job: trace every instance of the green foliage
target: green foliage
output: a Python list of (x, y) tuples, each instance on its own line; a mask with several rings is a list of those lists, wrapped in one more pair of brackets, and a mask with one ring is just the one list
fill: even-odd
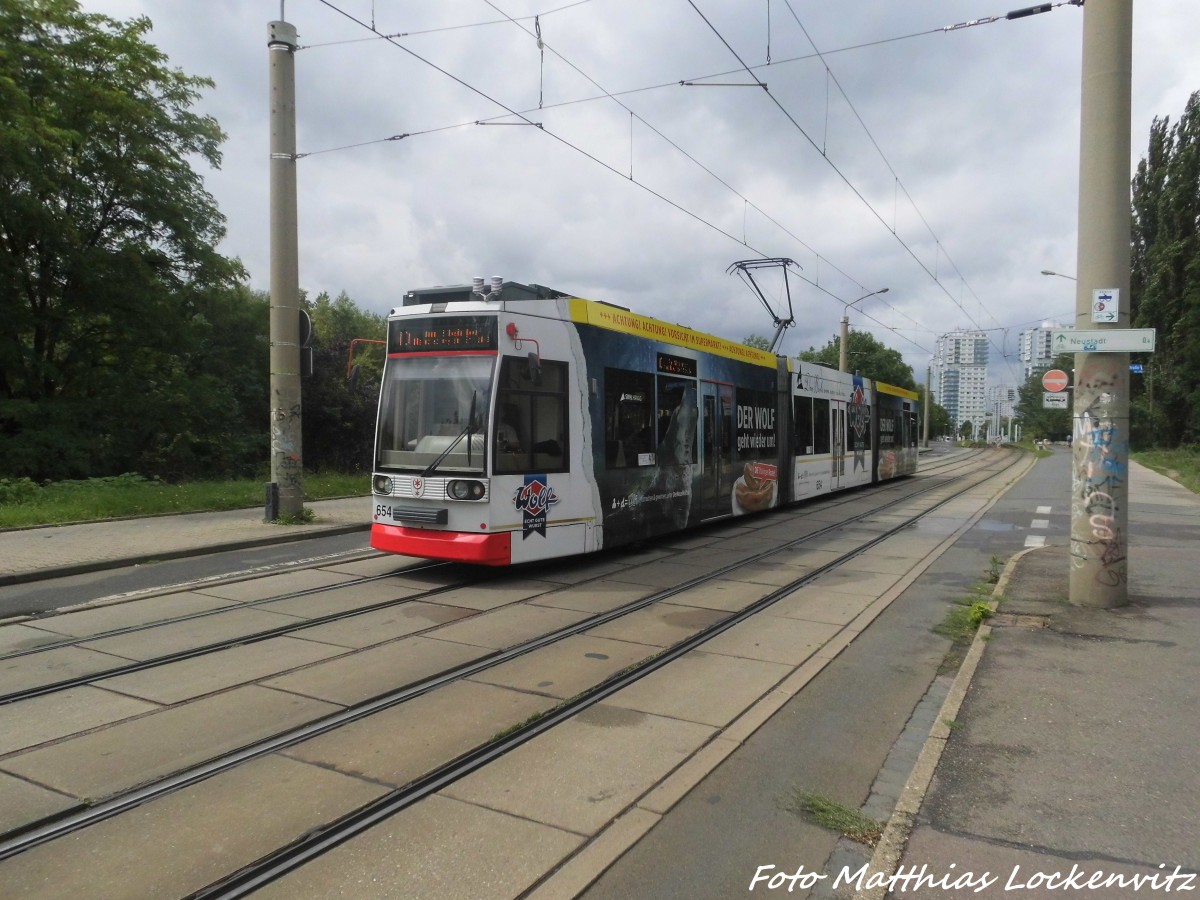
[(308, 308), (313, 324), (314, 375), (302, 382), (302, 436), (304, 456), (310, 466), (328, 467), (345, 473), (369, 470), (372, 466), (375, 417), (385, 350), (378, 344), (357, 345), (354, 359), (357, 370), (352, 381), (346, 376), (351, 341), (356, 338), (383, 340), (386, 324), (383, 316), (363, 311), (343, 292), (333, 301), (323, 292)]
[(214, 451), (193, 446), (209, 411), (189, 409), (195, 399), (210, 396), (215, 407), (224, 398), (212, 388), (226, 373), (196, 364), (192, 342), (215, 323), (210, 314), (243, 276), (240, 264), (222, 257), (213, 249), (224, 234), (223, 219), (191, 163), (196, 159), (218, 166), (221, 132), (214, 119), (188, 111), (208, 81), (169, 68), (162, 53), (143, 39), (151, 24), (145, 17), (123, 22), (81, 11), (73, 0), (0, 0), (0, 92), (5, 119), (0, 137), (0, 295), (5, 298), (7, 320), (0, 334), (0, 432), (12, 450), (1, 463), (6, 473), (45, 479), (156, 467), (168, 473), (176, 456)]
[(1134, 459), (1149, 468), (1174, 480), (1195, 493), (1200, 493), (1200, 446), (1183, 446), (1173, 450), (1142, 451), (1134, 454)]
[[(1039, 374), (1033, 374), (1018, 388), (1018, 400), (1014, 410), (1022, 426), (1023, 436), (1030, 440), (1066, 440), (1071, 434), (1071, 409), (1043, 409), (1043, 398), (1045, 391)], [(1074, 369), (1074, 354), (1062, 354), (1055, 359), (1052, 368), (1057, 368), (1069, 373)]]
[(742, 344), (751, 347), (763, 350), (770, 350), (771, 346), (771, 339), (767, 337), (757, 334), (752, 334), (742, 339)]
[(818, 826), (840, 834), (850, 839), (874, 847), (883, 834), (884, 824), (867, 816), (859, 811), (823, 795), (795, 789), (785, 808)]
[[(0, 479), (0, 528), (50, 524), (128, 516), (140, 516), (169, 513), (261, 507), (264, 501), (264, 478), (229, 481), (197, 481), (184, 484), (174, 484), (134, 474), (56, 482), (39, 485), (29, 479)], [(369, 491), (369, 479), (362, 475), (353, 476), (309, 473), (304, 480), (306, 499), (362, 495)]]
[[(850, 370), (860, 372), (867, 378), (910, 390), (917, 390), (912, 370), (904, 361), (902, 354), (877, 341), (871, 334), (861, 331), (851, 331), (847, 343), (847, 352)], [(799, 359), (837, 368), (839, 364), (839, 339), (835, 337), (819, 350), (812, 348), (797, 355)]]
[(1140, 161), (1132, 186), (1131, 308), (1133, 326), (1157, 328), (1157, 352), (1143, 360), (1148, 374), (1131, 376), (1131, 444), (1135, 447), (1173, 447), (1200, 440), (1200, 92), (1191, 94), (1181, 118), (1172, 125), (1168, 117), (1153, 120), (1146, 157)]

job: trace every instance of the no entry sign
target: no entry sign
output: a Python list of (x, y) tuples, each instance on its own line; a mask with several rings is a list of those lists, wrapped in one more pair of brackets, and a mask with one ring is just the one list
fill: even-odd
[(1045, 390), (1051, 392), (1061, 392), (1069, 385), (1069, 378), (1067, 373), (1059, 369), (1053, 369), (1046, 372), (1042, 377), (1042, 383)]

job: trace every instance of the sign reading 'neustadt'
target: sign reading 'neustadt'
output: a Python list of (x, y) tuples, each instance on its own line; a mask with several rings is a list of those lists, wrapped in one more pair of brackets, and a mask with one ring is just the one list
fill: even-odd
[(1052, 344), (1055, 353), (1072, 352), (1154, 352), (1156, 329), (1147, 329), (1115, 329), (1062, 331), (1056, 330), (1052, 332)]

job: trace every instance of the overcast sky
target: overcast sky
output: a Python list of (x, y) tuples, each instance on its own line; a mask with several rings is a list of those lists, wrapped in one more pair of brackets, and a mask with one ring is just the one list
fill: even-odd
[[(791, 284), (797, 326), (788, 331), (781, 349), (790, 355), (833, 338), (846, 303), (887, 286), (849, 312), (851, 324), (903, 353), (921, 382), (940, 333), (961, 327), (990, 329), (993, 381), (1017, 382), (1016, 333), (1045, 319), (1073, 321), (1074, 282), (1039, 274), (1043, 268), (1074, 275), (1076, 261), (1082, 8), (1065, 4), (1041, 15), (948, 31), (941, 28), (1018, 9), (1029, 0), (607, 0), (287, 0), (284, 17), (297, 28), (297, 136), (298, 164), (300, 284), (309, 294), (345, 292), (364, 308), (385, 314), (407, 289), (468, 282), (474, 274), (540, 284), (737, 340), (774, 329), (756, 295), (725, 270), (734, 261), (764, 256), (793, 258), (802, 268)], [(173, 66), (215, 81), (196, 108), (215, 117), (228, 136), (221, 170), (201, 170), (228, 223), (224, 254), (241, 258), (258, 290), (269, 284), (267, 24), (282, 14), (278, 0), (82, 0), (83, 9), (123, 19), (145, 14)], [(1177, 118), (1200, 83), (1200, 1), (1138, 0), (1135, 8), (1131, 172), (1144, 153), (1153, 117)], [(763, 282), (778, 311), (785, 308), (778, 275)]]

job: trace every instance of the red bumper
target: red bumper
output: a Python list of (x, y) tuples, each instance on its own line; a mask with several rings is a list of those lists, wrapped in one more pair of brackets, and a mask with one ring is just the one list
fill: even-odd
[(393, 553), (426, 558), (498, 566), (511, 564), (511, 546), (510, 533), (478, 534), (421, 529), (375, 523), (371, 530), (371, 544), (373, 548)]

